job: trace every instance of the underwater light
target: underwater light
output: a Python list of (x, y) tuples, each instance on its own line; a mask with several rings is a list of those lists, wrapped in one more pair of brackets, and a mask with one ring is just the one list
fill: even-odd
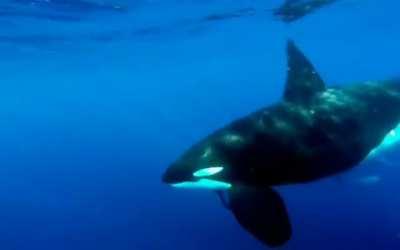
[(208, 168), (204, 168), (197, 171), (193, 173), (193, 176), (196, 177), (206, 177), (217, 174), (218, 173), (220, 172), (225, 168), (221, 167), (210, 167)]

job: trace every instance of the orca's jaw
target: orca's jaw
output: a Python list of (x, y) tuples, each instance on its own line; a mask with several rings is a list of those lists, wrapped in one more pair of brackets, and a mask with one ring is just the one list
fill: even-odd
[(222, 190), (226, 190), (231, 188), (232, 184), (223, 180), (219, 180), (218, 175), (225, 170), (225, 166), (221, 165), (216, 165), (206, 166), (202, 168), (193, 168), (191, 169), (187, 167), (186, 168), (176, 167), (177, 165), (172, 165), (164, 174), (163, 178), (163, 182), (173, 187), (179, 188), (194, 189)]
[(163, 179), (164, 182), (172, 186), (177, 188), (196, 189), (221, 190), (225, 190), (230, 189), (232, 185), (227, 182), (218, 180), (215, 176), (224, 170), (224, 166), (210, 166), (212, 167), (201, 168), (194, 171), (190, 176), (184, 175), (185, 176), (179, 175), (174, 175), (172, 170), (167, 171)]
[(227, 190), (231, 188), (232, 186), (231, 184), (226, 182), (215, 180), (204, 178), (202, 178), (195, 181), (187, 181), (171, 184), (170, 185), (177, 188), (196, 189), (217, 190)]

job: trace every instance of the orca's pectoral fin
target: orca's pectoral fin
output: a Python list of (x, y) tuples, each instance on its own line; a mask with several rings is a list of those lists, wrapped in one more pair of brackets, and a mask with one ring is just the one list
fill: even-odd
[(271, 188), (259, 189), (242, 187), (240, 188), (232, 188), (229, 193), (230, 205), (231, 210), (239, 223), (243, 227), (256, 238), (271, 247), (277, 247), (282, 245), (288, 241), (291, 237), (292, 231), (287, 211), (283, 200), (278, 193)]
[(228, 194), (226, 192), (219, 190), (217, 190), (216, 193), (220, 201), (224, 208), (225, 208), (229, 210), (231, 209), (230, 207)]

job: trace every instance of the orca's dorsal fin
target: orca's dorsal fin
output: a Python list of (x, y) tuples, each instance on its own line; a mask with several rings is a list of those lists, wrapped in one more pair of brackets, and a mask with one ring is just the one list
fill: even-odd
[(300, 105), (308, 105), (316, 94), (323, 92), (325, 89), (325, 85), (323, 81), (314, 67), (311, 63), (296, 46), (293, 41), (289, 40), (287, 45), (288, 67), (288, 71), (287, 80), (284, 93), (284, 100), (288, 102), (294, 103)]

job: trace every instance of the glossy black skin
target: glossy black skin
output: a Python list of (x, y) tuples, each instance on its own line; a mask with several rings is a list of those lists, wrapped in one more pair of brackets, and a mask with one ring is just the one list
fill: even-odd
[[(281, 246), (291, 238), (292, 230), (289, 216), (283, 200), (275, 190), (271, 187), (275, 186), (310, 182), (337, 174), (355, 167), (367, 157), (369, 153), (381, 143), (386, 135), (400, 123), (400, 81), (370, 82), (350, 85), (343, 88), (327, 88), (324, 82), (311, 63), (290, 40), (287, 47), (288, 63), (287, 80), (282, 101), (274, 105), (266, 107), (232, 123), (210, 135), (184, 153), (178, 160), (169, 167), (163, 176), (163, 181), (169, 184), (191, 182), (198, 187), (211, 188), (198, 180), (203, 178), (230, 183), (231, 187), (227, 192), (228, 201), (223, 204), (231, 210), (240, 225), (260, 241), (271, 247)], [(223, 171), (206, 176), (196, 177), (196, 171), (210, 167), (223, 167)], [(223, 192), (219, 192), (220, 199), (224, 200)]]
[(289, 23), (297, 20), (323, 7), (338, 1), (339, 0), (287, 0), (282, 6), (274, 10), (273, 15), (279, 17), (283, 21)]
[(400, 123), (400, 81), (370, 82), (349, 85), (343, 88), (327, 88), (312, 64), (290, 40), (287, 47), (288, 63), (287, 80), (282, 101), (276, 104), (262, 109), (232, 123), (210, 135), (184, 153), (179, 159), (168, 168), (163, 177), (163, 181), (170, 184), (199, 180), (193, 175), (197, 170), (222, 165), (223, 171), (206, 178), (230, 183), (236, 186), (262, 187), (309, 182), (340, 173), (354, 167), (366, 158), (370, 152), (380, 144), (386, 135)]
[(177, 183), (183, 181), (194, 181), (193, 172), (204, 167), (220, 165), (225, 167), (224, 171), (209, 178), (231, 183), (235, 185), (244, 185), (256, 187), (267, 187), (279, 185), (302, 183), (316, 180), (342, 172), (352, 168), (365, 159), (371, 150), (380, 144), (385, 136), (400, 123), (400, 82), (369, 82), (338, 89), (328, 89), (315, 95), (307, 104), (301, 105), (287, 101), (283, 101), (272, 106), (264, 108), (248, 116), (238, 120), (212, 134), (191, 148), (167, 170), (163, 177), (165, 183)]

